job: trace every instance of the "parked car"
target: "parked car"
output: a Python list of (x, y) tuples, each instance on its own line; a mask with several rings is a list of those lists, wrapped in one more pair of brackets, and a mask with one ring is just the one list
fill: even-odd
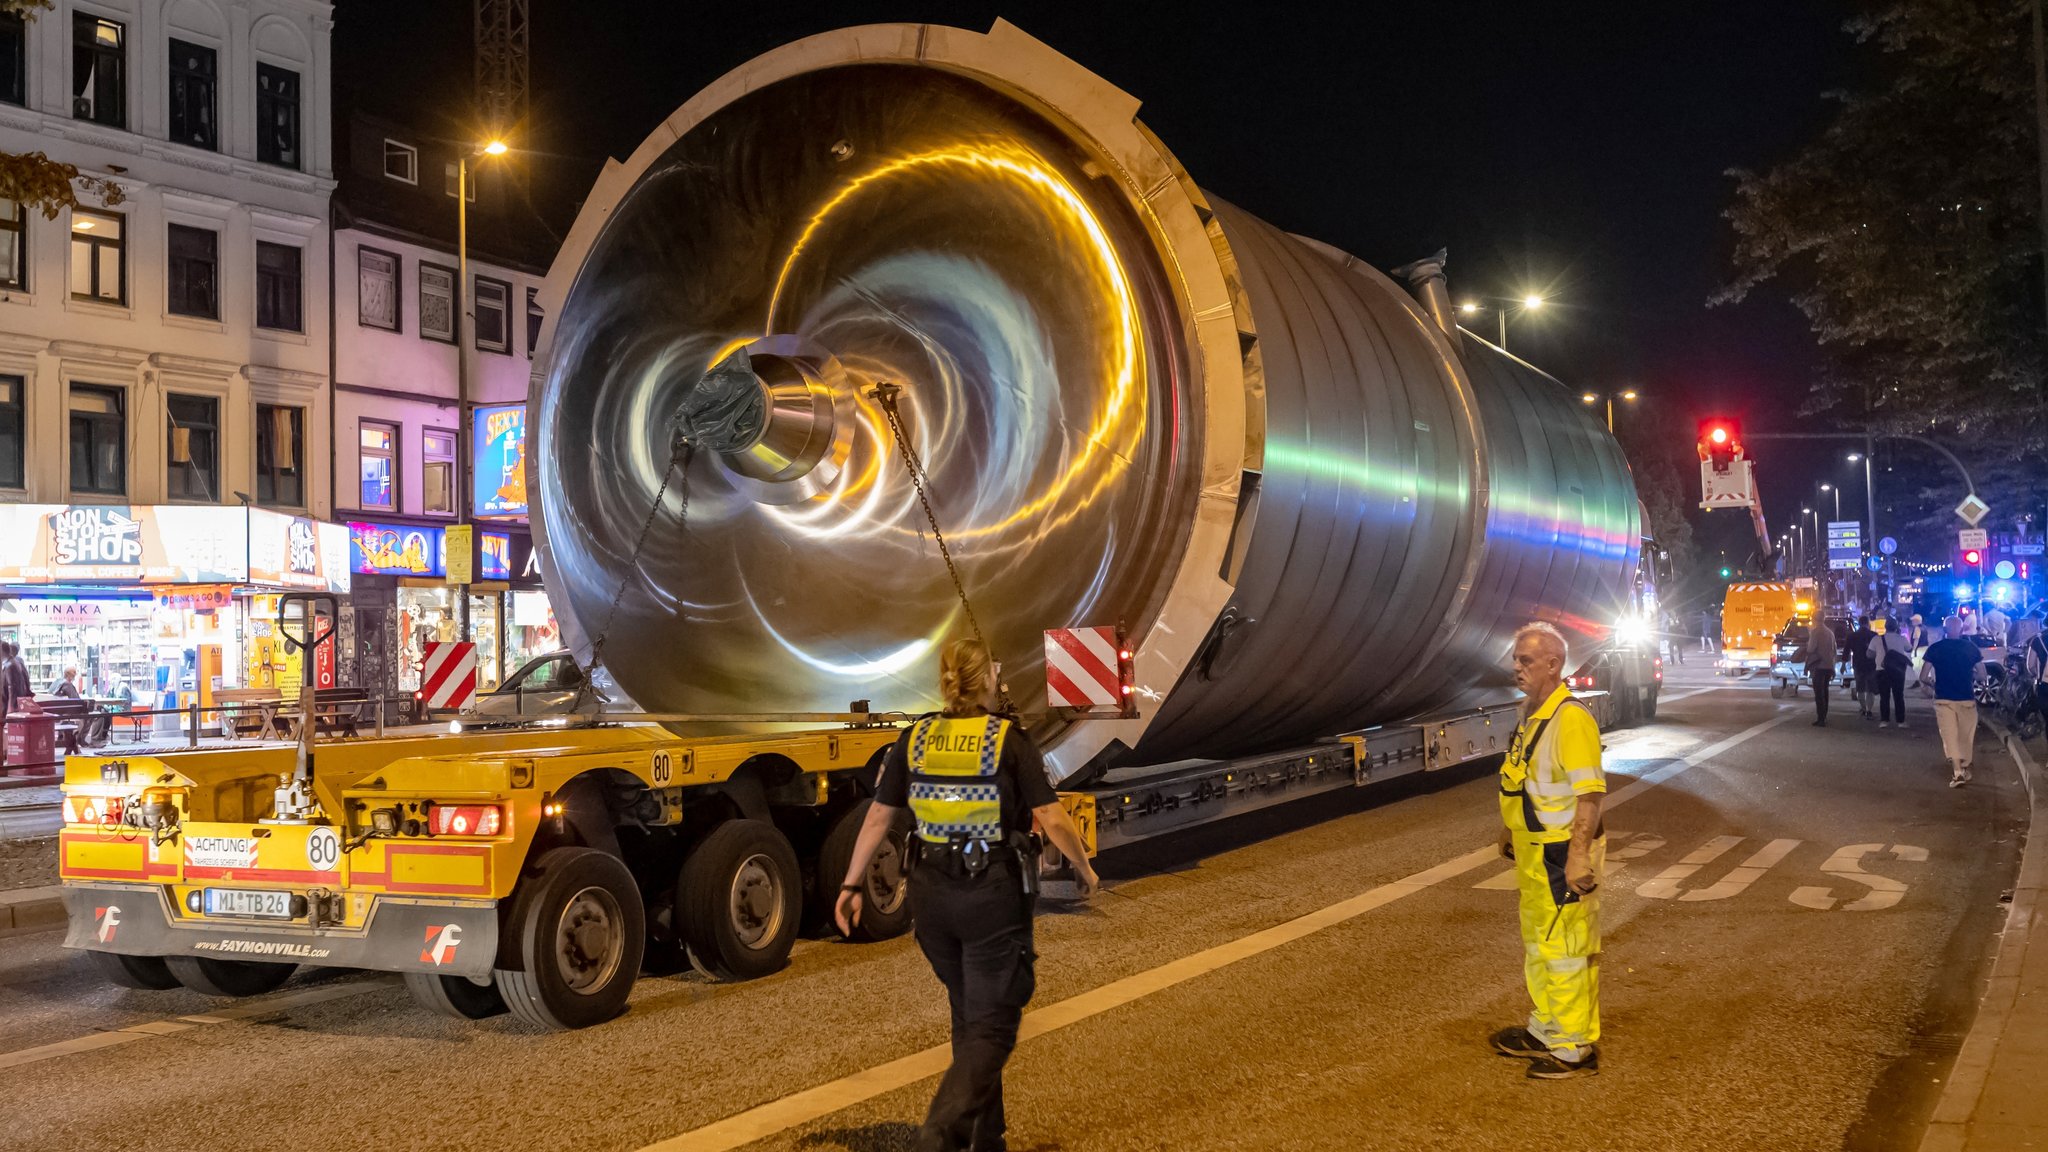
[(458, 717), (465, 727), (495, 723), (620, 711), (620, 696), (607, 677), (600, 676), (596, 688), (586, 688), (586, 675), (571, 652), (563, 650), (533, 658), (508, 677), (495, 691), (479, 695), (471, 704), (463, 708)]
[[(1797, 695), (1800, 687), (1811, 687), (1811, 678), (1803, 661), (1795, 661), (1794, 657), (1805, 644), (1809, 629), (1808, 624), (1795, 622), (1789, 625), (1774, 638), (1770, 661), (1771, 691), (1774, 698)], [(1835, 634), (1837, 646), (1833, 687), (1844, 692), (1854, 691), (1849, 682), (1849, 671), (1852, 667), (1849, 639), (1854, 630), (1853, 622), (1845, 618), (1827, 618), (1826, 623)]]

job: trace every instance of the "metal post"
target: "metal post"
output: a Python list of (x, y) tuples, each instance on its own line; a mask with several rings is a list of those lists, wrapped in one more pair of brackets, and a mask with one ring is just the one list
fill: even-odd
[(1606, 395), (1606, 413), (1607, 427), (1611, 436), (1615, 433), (1614, 410), (1613, 397), (1611, 393)]
[(196, 692), (194, 698), (188, 706), (188, 747), (195, 748), (199, 746), (199, 728), (201, 721), (201, 711)]
[[(458, 462), (456, 492), (457, 524), (470, 524), (469, 494), (474, 490), (470, 421), (470, 389), (467, 365), (469, 349), (464, 338), (464, 319), (471, 304), (471, 292), (467, 267), (466, 219), (468, 154), (458, 158), (458, 272), (457, 303), (454, 325), (457, 362), (457, 430)], [(454, 585), (460, 639), (471, 640), (467, 585)], [(506, 320), (510, 323), (510, 306), (508, 301)]]
[(376, 698), (375, 709), (375, 736), (380, 739), (385, 736), (386, 720), (385, 716), (387, 701), (386, 697), (380, 695)]
[(2039, 223), (2042, 234), (2042, 254), (2044, 275), (2048, 275), (2048, 37), (2044, 37), (2044, 23), (2040, 0), (2034, 0), (2032, 7), (2032, 38), (2037, 128), (2037, 162), (2041, 200)]
[(1507, 317), (1505, 305), (1496, 308), (1499, 325), (1499, 345), (1503, 351), (1507, 351)]

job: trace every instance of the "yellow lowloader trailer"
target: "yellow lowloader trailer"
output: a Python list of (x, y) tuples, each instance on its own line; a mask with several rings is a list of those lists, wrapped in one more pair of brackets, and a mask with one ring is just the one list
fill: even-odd
[[(821, 921), (843, 876), (883, 752), (899, 732), (891, 717), (846, 714), (840, 726), (779, 734), (685, 738), (647, 722), (329, 742), (309, 748), (318, 771), (298, 773), (300, 747), (134, 750), (68, 759), (59, 858), (72, 947), (87, 949), (111, 980), (135, 988), (186, 986), (214, 995), (252, 995), (276, 987), (300, 964), (400, 971), (418, 1000), (444, 1013), (475, 1019), (505, 1011), (545, 1028), (580, 1028), (617, 1014), (640, 971), (693, 964), (714, 975), (744, 979), (781, 967), (804, 920)], [(862, 938), (897, 936), (909, 926), (903, 871), (906, 828), (890, 841), (870, 871)]]

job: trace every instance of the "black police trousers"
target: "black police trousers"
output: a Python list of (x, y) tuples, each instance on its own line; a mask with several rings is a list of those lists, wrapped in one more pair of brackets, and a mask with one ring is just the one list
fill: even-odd
[(953, 1061), (940, 1083), (916, 1142), (918, 1151), (963, 1149), (986, 1152), (1003, 1149), (1006, 1128), (1001, 1085), (1002, 1070), (1015, 1045), (1023, 1009), (1035, 991), (1033, 936), (1033, 898), (1023, 894), (1016, 857), (1000, 849), (979, 874), (968, 874), (938, 853), (927, 853), (916, 869), (910, 892), (917, 942), (949, 994)]

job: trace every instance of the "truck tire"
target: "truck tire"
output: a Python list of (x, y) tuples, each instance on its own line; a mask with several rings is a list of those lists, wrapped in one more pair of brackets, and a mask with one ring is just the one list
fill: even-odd
[(1643, 707), (1643, 717), (1647, 720), (1653, 720), (1657, 717), (1659, 688), (1653, 686), (1645, 691)]
[(686, 858), (679, 877), (677, 903), (681, 932), (694, 962), (715, 978), (750, 979), (775, 972), (785, 965), (799, 927), (802, 911), (800, 871), (793, 847), (774, 826), (762, 821), (739, 819), (718, 825)]
[(297, 965), (286, 963), (230, 960), (202, 957), (165, 957), (168, 968), (185, 987), (202, 994), (223, 997), (248, 997), (270, 992), (284, 983), (295, 971)]
[[(901, 936), (911, 925), (906, 866), (912, 822), (906, 812), (892, 826), (868, 871), (863, 896), (863, 915), (847, 939), (859, 942), (875, 942)], [(830, 931), (836, 931), (834, 917), (840, 886), (849, 868), (858, 834), (873, 804), (865, 799), (843, 814), (828, 834), (819, 852), (814, 913)]]
[(622, 1012), (640, 968), (645, 940), (645, 911), (637, 885), (623, 860), (595, 849), (560, 846), (543, 854), (520, 884), (510, 919), (520, 969), (496, 969), (494, 976), (497, 991), (514, 1018), (548, 1030), (571, 1030), (604, 1022)]
[(493, 983), (477, 984), (466, 977), (431, 973), (409, 972), (405, 974), (406, 985), (413, 998), (422, 1006), (446, 1016), (469, 1020), (481, 1020), (508, 1012), (507, 1004)]
[(163, 957), (139, 956), (93, 951), (88, 954), (101, 975), (110, 982), (122, 987), (141, 990), (166, 990), (179, 986), (179, 979), (171, 972)]

